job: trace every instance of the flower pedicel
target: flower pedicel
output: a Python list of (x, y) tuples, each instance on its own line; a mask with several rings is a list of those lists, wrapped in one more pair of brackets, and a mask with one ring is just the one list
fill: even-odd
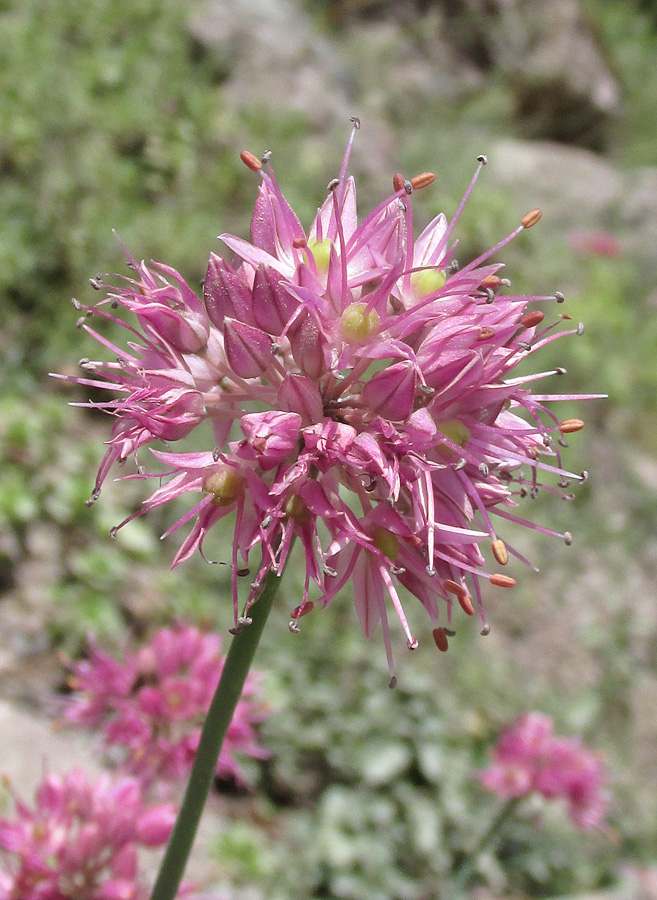
[[(453, 232), (486, 158), (480, 156), (476, 172), (451, 222), (438, 214), (415, 240), (412, 217), (413, 192), (433, 183), (433, 173), (393, 178), (393, 192), (358, 224), (354, 181), (346, 172), (358, 120), (354, 124), (341, 169), (309, 230), (304, 229), (280, 190), (267, 153), (261, 160), (245, 151), (241, 160), (261, 178), (248, 241), (226, 233), (220, 237), (235, 257), (233, 264), (212, 253), (201, 300), (173, 268), (127, 259), (134, 276), (122, 278), (95, 307), (85, 307), (80, 323), (114, 358), (113, 362), (82, 360), (85, 376), (72, 379), (80, 385), (111, 390), (117, 399), (81, 404), (105, 410), (116, 419), (91, 500), (96, 499), (110, 468), (153, 442), (174, 444), (207, 419), (213, 425), (215, 446), (199, 452), (152, 451), (165, 472), (149, 474), (141, 468), (131, 478), (158, 478), (161, 484), (136, 512), (117, 527), (185, 493), (196, 496), (191, 509), (166, 532), (192, 523), (172, 565), (200, 551), (212, 526), (229, 514), (236, 518), (231, 560), (235, 627), (241, 627), (268, 571), (282, 573), (295, 536), (305, 556), (305, 590), (291, 616), (290, 628), (315, 605), (327, 606), (350, 579), (362, 631), (369, 637), (380, 622), (391, 672), (390, 606), (401, 623), (409, 649), (418, 646), (400, 599), (398, 584), (417, 598), (432, 619), (437, 647), (447, 649), (455, 602), (468, 617), (478, 612), (487, 634), (482, 602), (482, 581), (504, 589), (516, 585), (513, 576), (486, 567), (485, 548), (500, 568), (512, 558), (528, 563), (497, 531), (508, 519), (570, 543), (572, 537), (526, 521), (515, 512), (520, 500), (544, 488), (569, 500), (568, 483), (586, 478), (565, 470), (560, 457), (565, 435), (584, 427), (579, 419), (560, 420), (546, 404), (576, 395), (531, 393), (531, 383), (564, 370), (512, 377), (513, 369), (529, 355), (559, 337), (582, 330), (554, 331), (564, 316), (546, 322), (546, 312), (564, 296), (512, 296), (493, 256), (524, 230), (539, 222), (540, 210), (531, 210), (509, 236), (462, 268), (454, 258)], [(123, 350), (86, 324), (90, 316), (120, 322), (130, 334)], [(254, 549), (263, 554), (240, 614), (237, 580), (248, 572)], [(112, 312), (119, 306), (135, 315), (136, 326), (125, 323)], [(541, 484), (543, 475), (557, 481), (558, 487)]]

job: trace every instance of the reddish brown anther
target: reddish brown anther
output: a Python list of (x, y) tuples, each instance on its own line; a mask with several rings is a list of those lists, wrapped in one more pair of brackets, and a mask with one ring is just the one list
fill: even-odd
[(446, 633), (444, 628), (438, 627), (432, 632), (435, 643), (438, 649), (442, 652), (446, 652), (448, 649), (448, 641)]
[(516, 586), (516, 580), (510, 576), (500, 573), (496, 573), (490, 576), (490, 583), (493, 585), (506, 588), (511, 588)]
[(585, 423), (581, 420), (576, 418), (572, 418), (564, 420), (560, 424), (559, 429), (562, 434), (570, 434), (581, 430), (585, 427)]
[(293, 247), (297, 249), (303, 248), (307, 246), (307, 242), (305, 237), (295, 237), (292, 242)]
[(262, 168), (262, 163), (252, 152), (245, 150), (240, 153), (240, 157), (243, 163), (250, 169), (255, 172), (260, 172)]
[(405, 180), (403, 175), (400, 173), (396, 173), (393, 177), (393, 188), (395, 192), (400, 191), (404, 189), (404, 184)]
[(452, 580), (448, 579), (444, 581), (444, 586), (447, 591), (459, 597), (463, 596), (467, 596), (467, 591), (465, 587), (461, 584)]
[(302, 617), (311, 612), (314, 607), (314, 603), (311, 601), (307, 601), (302, 604), (298, 606), (292, 611), (291, 616), (292, 619), (295, 620)]
[(541, 217), (542, 213), (540, 209), (533, 209), (523, 216), (521, 220), (522, 226), (526, 229), (530, 228), (536, 224), (537, 224)]
[(481, 287), (485, 289), (487, 288), (494, 289), (500, 286), (501, 282), (500, 277), (494, 274), (489, 274), (484, 277), (481, 282)]
[(474, 607), (471, 598), (467, 593), (462, 595), (458, 595), (457, 599), (463, 611), (469, 616), (474, 615)]
[(484, 326), (486, 327), (481, 328), (480, 332), (478, 336), (477, 340), (486, 340), (491, 338), (495, 336), (495, 329), (489, 326)]
[(500, 539), (497, 539), (491, 542), (491, 548), (494, 556), (498, 564), (505, 566), (508, 562), (508, 552), (504, 541)]
[(411, 178), (411, 185), (415, 190), (419, 190), (432, 184), (435, 180), (435, 174), (430, 172), (423, 172)]
[(522, 316), (520, 320), (521, 324), (526, 328), (530, 328), (534, 327), (542, 322), (544, 318), (544, 313), (539, 310), (535, 310)]

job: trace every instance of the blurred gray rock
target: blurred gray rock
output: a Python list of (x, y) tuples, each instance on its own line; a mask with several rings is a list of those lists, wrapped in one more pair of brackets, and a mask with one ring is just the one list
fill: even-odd
[(446, 22), (455, 40), (484, 68), (497, 67), (507, 75), (515, 100), (515, 115), (527, 137), (553, 140), (599, 150), (604, 149), (616, 118), (620, 112), (620, 89), (591, 24), (586, 18), (578, 0), (461, 0), (445, 0)]
[(290, 0), (207, 0), (193, 16), (189, 27), (193, 37), (203, 45), (210, 47), (224, 59), (228, 76), (223, 88), (223, 97), (229, 106), (251, 106), (302, 112), (316, 125), (326, 124), (338, 115), (344, 117), (349, 106), (343, 81), (344, 66), (335, 48), (319, 31), (301, 5)]

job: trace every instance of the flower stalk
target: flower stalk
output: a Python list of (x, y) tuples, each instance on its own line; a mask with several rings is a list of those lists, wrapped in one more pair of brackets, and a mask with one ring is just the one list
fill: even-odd
[(496, 841), (505, 825), (513, 815), (522, 798), (516, 796), (506, 801), (502, 806), (478, 841), (476, 847), (462, 861), (456, 871), (451, 883), (451, 897), (455, 900), (462, 896), (468, 880), (474, 871), (478, 860), (483, 852)]
[(223, 741), (232, 719), (280, 583), (280, 576), (270, 571), (266, 577), (260, 594), (249, 610), (250, 623), (235, 632), (220, 679), (203, 727), (197, 752), (180, 810), (151, 896), (151, 900), (174, 900), (180, 885), (204, 807), (214, 779), (217, 762)]

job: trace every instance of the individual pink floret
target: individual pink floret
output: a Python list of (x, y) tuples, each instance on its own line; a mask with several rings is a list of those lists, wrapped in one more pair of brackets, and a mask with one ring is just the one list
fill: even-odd
[[(121, 764), (128, 773), (136, 775), (148, 783), (182, 778), (189, 774), (199, 740), (201, 727), (215, 691), (224, 663), (219, 636), (201, 633), (195, 626), (178, 625), (158, 631), (150, 642), (134, 653), (126, 652), (122, 660), (115, 660), (93, 646), (88, 659), (71, 664), (73, 694), (65, 714), (67, 723), (101, 730), (106, 747), (121, 747)], [(240, 755), (261, 759), (269, 755), (259, 742), (255, 727), (266, 715), (264, 705), (256, 699), (259, 679), (257, 674), (250, 674), (224, 742), (216, 771), (218, 777), (244, 783), (244, 775), (238, 760)]]
[(606, 772), (600, 757), (582, 744), (580, 740), (554, 736), (552, 720), (536, 711), (520, 718), (502, 734), (494, 750), (492, 766), (479, 774), (483, 784), (502, 799), (522, 798), (536, 791), (547, 799), (565, 799), (569, 816), (576, 826), (582, 830), (603, 829), (609, 800), (605, 790)]

